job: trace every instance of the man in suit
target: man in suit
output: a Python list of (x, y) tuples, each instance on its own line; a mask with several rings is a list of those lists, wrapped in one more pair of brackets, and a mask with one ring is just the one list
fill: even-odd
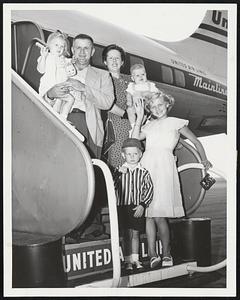
[(79, 34), (74, 38), (72, 48), (73, 58), (77, 70), (77, 74), (69, 79), (65, 84), (56, 85), (48, 91), (47, 95), (50, 99), (60, 97), (68, 93), (70, 86), (80, 93), (84, 94), (85, 100), (81, 101), (75, 100), (71, 113), (68, 116), (68, 120), (73, 123), (76, 129), (82, 133), (85, 137), (85, 144), (92, 158), (100, 158), (104, 134), (103, 123), (101, 117), (100, 110), (107, 110), (112, 106), (114, 99), (114, 95), (112, 81), (108, 72), (104, 70), (98, 69), (90, 65), (90, 60), (95, 51), (93, 40), (90, 36), (83, 34)]
[[(65, 84), (56, 85), (47, 92), (47, 98), (58, 98), (70, 92), (69, 88), (74, 88), (75, 93), (79, 93), (79, 97), (76, 97), (72, 110), (68, 116), (68, 120), (72, 123), (79, 132), (84, 135), (85, 139), (84, 143), (88, 150), (91, 157), (94, 158), (100, 158), (103, 143), (104, 133), (103, 123), (101, 117), (100, 110), (107, 110), (112, 106), (114, 99), (114, 92), (111, 78), (108, 72), (91, 66), (90, 61), (95, 52), (93, 40), (90, 36), (83, 34), (78, 34), (73, 40), (72, 50), (74, 63), (77, 70), (77, 74), (69, 79)], [(106, 195), (106, 191), (104, 189), (105, 184), (101, 173), (96, 167), (95, 172), (95, 176), (97, 173), (98, 180), (96, 180), (95, 197), (93, 207), (87, 220), (81, 227), (70, 234), (73, 239), (78, 241), (79, 238), (103, 236), (104, 228), (100, 221), (100, 215), (99, 210), (103, 199)]]

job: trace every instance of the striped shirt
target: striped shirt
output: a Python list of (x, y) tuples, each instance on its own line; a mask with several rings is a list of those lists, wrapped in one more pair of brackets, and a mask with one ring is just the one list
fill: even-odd
[(127, 173), (120, 173), (116, 186), (117, 190), (117, 205), (119, 206), (128, 205), (132, 204), (137, 205), (141, 204), (144, 207), (148, 206), (152, 200), (153, 196), (153, 184), (149, 172), (139, 164), (133, 169), (129, 168), (127, 162), (122, 165), (127, 168)]

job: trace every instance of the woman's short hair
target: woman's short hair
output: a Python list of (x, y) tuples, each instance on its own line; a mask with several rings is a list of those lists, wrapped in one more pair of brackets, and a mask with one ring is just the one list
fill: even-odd
[(54, 32), (49, 35), (47, 39), (47, 46), (49, 46), (49, 45), (52, 41), (53, 40), (56, 38), (61, 38), (65, 43), (64, 54), (63, 52), (64, 56), (70, 56), (70, 44), (68, 38), (68, 36), (64, 33), (58, 30)]
[(151, 106), (155, 100), (159, 98), (163, 98), (164, 102), (168, 103), (167, 111), (169, 112), (172, 108), (175, 102), (175, 100), (171, 95), (167, 94), (160, 90), (159, 91), (159, 92), (150, 93), (145, 96), (145, 109), (149, 112), (151, 112)]
[(116, 50), (120, 52), (121, 58), (124, 64), (126, 59), (126, 54), (124, 50), (119, 46), (115, 44), (111, 44), (111, 45), (106, 46), (103, 51), (102, 54), (102, 61), (104, 62), (106, 61), (108, 52), (112, 50)]

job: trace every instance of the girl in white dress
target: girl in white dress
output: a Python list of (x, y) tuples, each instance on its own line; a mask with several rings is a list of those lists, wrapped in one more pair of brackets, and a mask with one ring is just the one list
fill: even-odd
[[(68, 50), (69, 46), (67, 36), (59, 31), (57, 31), (50, 34), (47, 41), (47, 47), (41, 46), (41, 54), (37, 61), (37, 70), (43, 75), (40, 80), (39, 93), (44, 99), (48, 90), (58, 83), (63, 83), (70, 77), (76, 75), (76, 70), (70, 59), (66, 57), (70, 54)], [(75, 99), (73, 90), (69, 88), (69, 94), (67, 94), (63, 97), (59, 98), (55, 98), (50, 104), (52, 105), (54, 110), (60, 114), (66, 120), (68, 115), (72, 107)], [(46, 98), (47, 102), (50, 100)]]
[(207, 159), (205, 152), (201, 143), (187, 126), (190, 121), (172, 117), (168, 117), (168, 113), (174, 104), (174, 98), (160, 91), (151, 95), (145, 100), (147, 104), (145, 108), (148, 108), (151, 114), (151, 119), (145, 125), (141, 126), (144, 116), (144, 104), (142, 99), (137, 100), (135, 106), (137, 117), (135, 125), (133, 129), (132, 136), (141, 140), (146, 139), (146, 148), (142, 158), (141, 163), (149, 172), (152, 178), (154, 190), (153, 199), (146, 211), (146, 230), (148, 242), (148, 253), (150, 257), (150, 267), (153, 268), (160, 264), (161, 257), (156, 254), (156, 234), (158, 230), (161, 240), (162, 246), (162, 266), (173, 266), (173, 260), (170, 251), (170, 236), (167, 218), (181, 217), (184, 216), (184, 212), (180, 190), (180, 186), (176, 163), (174, 158), (173, 151), (178, 141), (181, 134), (193, 143), (201, 156), (202, 163), (206, 169), (210, 168), (212, 165)]

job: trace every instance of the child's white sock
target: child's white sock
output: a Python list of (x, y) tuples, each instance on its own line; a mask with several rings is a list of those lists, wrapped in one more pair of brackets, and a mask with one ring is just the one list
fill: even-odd
[(132, 261), (132, 255), (128, 255), (130, 256), (124, 256), (124, 261), (127, 263), (132, 263), (133, 259)]
[(139, 261), (139, 254), (132, 253), (134, 254), (130, 255), (132, 256), (132, 259), (135, 263), (135, 261)]

